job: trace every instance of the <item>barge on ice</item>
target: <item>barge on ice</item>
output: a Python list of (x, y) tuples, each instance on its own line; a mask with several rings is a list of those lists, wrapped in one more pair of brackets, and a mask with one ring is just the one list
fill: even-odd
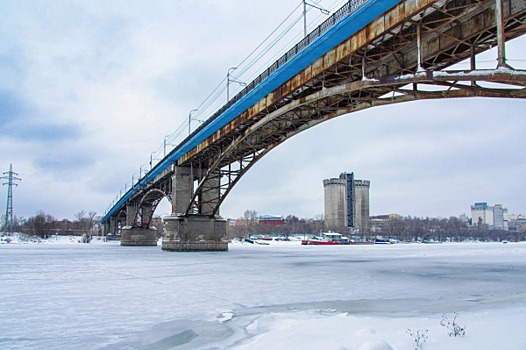
[(315, 236), (309, 239), (302, 240), (301, 244), (304, 245), (340, 245), (349, 244), (350, 242), (348, 237), (345, 237), (338, 233), (328, 232), (330, 233), (322, 233), (318, 236)]

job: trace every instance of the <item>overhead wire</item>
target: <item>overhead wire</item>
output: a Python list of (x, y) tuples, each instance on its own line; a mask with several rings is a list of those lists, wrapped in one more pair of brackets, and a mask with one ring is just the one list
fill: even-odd
[[(302, 33), (295, 34), (279, 48), (274, 51), (270, 56), (265, 59), (265, 55), (269, 54), (292, 30), (303, 17), (303, 13), (293, 18), (290, 24), (286, 25), (284, 29), (278, 32), (293, 16), (303, 3), (301, 1), (278, 25), (275, 29), (246, 56), (236, 67), (239, 69), (234, 77), (237, 80), (241, 81), (241, 78), (251, 81), (261, 74), (261, 69), (255, 70), (246, 77), (242, 76), (254, 67), (266, 67), (287, 52), (291, 44), (298, 41), (301, 37)], [(209, 118), (213, 113), (209, 112), (211, 109), (215, 110), (220, 108), (224, 103), (219, 97), (225, 92), (227, 77), (224, 77), (200, 104), (196, 109), (195, 119), (207, 113), (209, 113)], [(183, 133), (188, 122), (185, 119), (166, 140), (173, 142)], [(309, 31), (314, 27), (318, 25), (318, 21), (322, 15), (321, 13), (313, 20), (309, 21)], [(150, 157), (164, 149), (164, 143), (151, 153)], [(127, 188), (131, 189), (137, 182), (131, 183), (129, 187), (127, 181), (124, 186), (124, 194)], [(339, 1), (336, 0), (326, 7), (330, 9)], [(322, 0), (309, 0), (318, 6)], [(256, 52), (256, 56), (249, 60)], [(141, 165), (150, 164), (150, 160), (148, 162)], [(270, 39), (272, 39), (268, 44), (264, 46)], [(311, 7), (306, 11), (312, 11)], [(274, 39), (271, 38), (278, 33)], [(264, 48), (258, 53), (257, 53), (262, 47)], [(138, 173), (139, 177), (143, 174)], [(138, 175), (134, 172), (133, 176)], [(141, 180), (138, 177), (137, 181)], [(234, 96), (236, 90), (234, 89)], [(261, 60), (264, 60), (262, 64)], [(153, 161), (151, 166), (153, 167)]]
[[(303, 18), (303, 14), (301, 13), (267, 45), (245, 66), (243, 65), (291, 18), (297, 10), (301, 7), (302, 3), (300, 2), (271, 33), (236, 66), (237, 68), (242, 67), (233, 77), (237, 80), (251, 81), (257, 77), (259, 72), (254, 72), (248, 77), (244, 77), (244, 79), (240, 79), (247, 71), (254, 67), (257, 62), (259, 67), (265, 67), (272, 61), (284, 54), (291, 44), (296, 41), (301, 37), (299, 33), (285, 43), (280, 49), (276, 50), (275, 54), (262, 63), (259, 61), (287, 35), (296, 24)], [(196, 117), (201, 116), (207, 112), (218, 100), (221, 95), (226, 89), (224, 83), (226, 79), (225, 77), (197, 108)], [(310, 28), (317, 26), (318, 19), (324, 15), (320, 12), (316, 19), (309, 23)], [(327, 6), (330, 10), (337, 4), (337, 0)], [(318, 6), (322, 0), (314, 1), (310, 0)], [(217, 109), (223, 104), (220, 102)], [(309, 7), (307, 11), (313, 10)]]
[[(242, 69), (234, 76), (236, 79), (244, 73), (249, 69), (253, 67), (256, 62), (260, 59), (262, 55), (266, 54), (282, 37), (290, 31), (293, 26), (294, 25), (290, 25), (286, 28), (280, 33), (276, 39), (275, 39), (269, 44), (263, 50)], [(299, 4), (261, 43), (235, 67), (242, 67), (245, 62), (253, 55), (276, 33), (290, 18), (297, 10), (302, 4)], [(220, 83), (218, 87), (223, 86), (220, 92), (216, 93), (213, 98), (209, 98), (213, 95), (211, 93), (204, 102), (198, 108), (199, 112), (196, 114), (200, 115), (204, 114), (214, 102), (216, 102), (220, 95), (224, 92), (226, 88), (223, 83), (225, 82), (226, 78), (224, 78)], [(203, 106), (208, 99), (210, 100), (203, 108)], [(295, 20), (293, 24), (298, 23)]]
[[(275, 47), (278, 43), (303, 17), (303, 13), (300, 13), (287, 28), (262, 51), (247, 65), (247, 67), (240, 71), (238, 77), (240, 76), (254, 66), (256, 62), (259, 62), (258, 67), (266, 67), (278, 59), (290, 49), (291, 45), (298, 42), (302, 37), (302, 33), (298, 33), (292, 37), (279, 48), (275, 52), (272, 56), (268, 57), (263, 63), (258, 61), (267, 54), (271, 49)], [(326, 15), (321, 12), (316, 11), (318, 14), (314, 20), (309, 21), (308, 31), (310, 31), (318, 26), (321, 18), (326, 17)], [(326, 7), (330, 13), (334, 12), (334, 8), (340, 0), (336, 0)], [(256, 72), (245, 80), (251, 81), (257, 77), (260, 73)], [(289, 15), (287, 19), (291, 17), (293, 13), (301, 6), (301, 2)], [(320, 1), (322, 0), (314, 1), (310, 1), (319, 6)], [(311, 11), (315, 8), (308, 7), (307, 12)], [(281, 25), (286, 21), (283, 21)]]
[(251, 53), (244, 59), (237, 65), (240, 66), (260, 48), (276, 31), (288, 20), (301, 5), (301, 2), (296, 8), (292, 10), (290, 14), (270, 33)]

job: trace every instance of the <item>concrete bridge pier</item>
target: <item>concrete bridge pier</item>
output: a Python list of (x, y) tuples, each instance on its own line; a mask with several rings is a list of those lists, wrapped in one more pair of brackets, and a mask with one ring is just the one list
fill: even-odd
[(211, 218), (206, 215), (193, 214), (187, 217), (175, 215), (168, 216), (164, 218), (164, 232), (162, 242), (162, 249), (168, 251), (190, 252), (195, 251), (228, 251), (228, 244), (226, 232), (226, 220), (219, 218)]
[(156, 231), (151, 229), (148, 227), (138, 227), (134, 226), (136, 216), (137, 212), (137, 208), (133, 205), (126, 205), (126, 226), (122, 227), (121, 232), (121, 246), (157, 246), (157, 235)]
[(106, 234), (110, 233), (115, 234), (117, 233), (118, 226), (118, 222), (117, 222), (116, 218), (112, 217), (109, 221), (108, 230), (104, 233)]
[(126, 226), (122, 228), (121, 237), (121, 246), (157, 246), (157, 234), (156, 230), (151, 229), (147, 227), (146, 228), (140, 227)]
[[(184, 214), (188, 205), (191, 201), (194, 190), (193, 186), (195, 181), (199, 179), (199, 173), (205, 172), (205, 168), (198, 171), (189, 167), (175, 167), (172, 179), (172, 215), (164, 218), (164, 230), (162, 244), (162, 249), (169, 251), (228, 251), (228, 245), (226, 231), (226, 220), (212, 214), (212, 208), (209, 204), (214, 204), (212, 199), (214, 191), (219, 191), (219, 184), (216, 182), (210, 182), (200, 199), (199, 212), (186, 215)], [(209, 205), (200, 205), (204, 202)]]

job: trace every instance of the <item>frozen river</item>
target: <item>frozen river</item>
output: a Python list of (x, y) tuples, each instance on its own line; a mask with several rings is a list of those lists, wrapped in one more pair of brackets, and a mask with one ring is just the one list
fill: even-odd
[[(84, 244), (0, 244), (0, 349), (269, 349), (357, 349), (361, 350), (412, 349), (415, 343), (407, 329), (427, 331), (427, 339), (421, 349), (526, 349), (526, 337), (523, 327), (526, 322), (526, 243), (403, 244), (375, 246), (302, 246), (297, 242), (277, 242), (268, 246), (241, 244), (231, 245), (228, 253), (170, 253), (161, 251), (160, 247), (121, 247), (116, 243)], [(466, 326), (466, 337), (449, 338), (446, 328), (440, 325), (443, 313), (451, 320), (454, 312), (458, 313), (457, 323)]]

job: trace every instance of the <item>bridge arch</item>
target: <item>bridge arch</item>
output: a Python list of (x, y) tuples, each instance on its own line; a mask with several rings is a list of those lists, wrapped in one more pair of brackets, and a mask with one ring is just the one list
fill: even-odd
[[(211, 218), (216, 215), (222, 202), (239, 180), (254, 164), (287, 139), (325, 121), (341, 116), (373, 107), (413, 101), (447, 98), (488, 97), (513, 98), (526, 98), (526, 71), (507, 69), (464, 71), (426, 71), (376, 79), (365, 79), (324, 89), (290, 102), (267, 115), (254, 124), (247, 128), (224, 149), (218, 149), (205, 175), (201, 178), (184, 215), (198, 211), (197, 205), (208, 205)], [(221, 184), (219, 190), (210, 191), (205, 185), (211, 181)], [(207, 194), (208, 201), (204, 203), (198, 198), (204, 191), (212, 192)], [(502, 84), (498, 87), (485, 87), (480, 84), (484, 82)], [(432, 86), (436, 89), (425, 89), (424, 86)], [(252, 148), (252, 153), (246, 150)]]
[(136, 210), (133, 225), (135, 227), (140, 227), (145, 228), (149, 227), (153, 217), (155, 210), (161, 201), (165, 197), (169, 198), (167, 193), (160, 189), (155, 188), (149, 190), (143, 195), (138, 204)]

